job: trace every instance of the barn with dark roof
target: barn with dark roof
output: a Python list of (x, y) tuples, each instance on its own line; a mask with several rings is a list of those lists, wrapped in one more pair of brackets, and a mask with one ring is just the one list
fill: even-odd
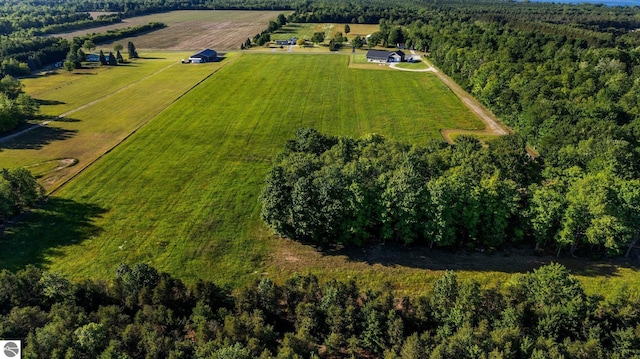
[(207, 48), (207, 49), (200, 51), (200, 52), (189, 57), (189, 61), (193, 63), (202, 63), (215, 61), (217, 58), (217, 52), (213, 50)]
[(399, 50), (393, 52), (381, 50), (369, 50), (366, 55), (367, 61), (372, 62), (378, 62), (382, 63), (393, 62), (401, 62), (405, 60), (405, 53)]

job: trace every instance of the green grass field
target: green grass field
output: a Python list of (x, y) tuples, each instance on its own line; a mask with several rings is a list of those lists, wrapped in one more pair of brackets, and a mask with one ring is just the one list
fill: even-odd
[(144, 261), (187, 279), (204, 277), (228, 284), (239, 284), (266, 270), (275, 271), (271, 255), (278, 245), (259, 219), (258, 195), (271, 160), (298, 128), (308, 126), (327, 133), (358, 136), (373, 132), (419, 144), (438, 136), (441, 127), (477, 128), (483, 126), (433, 75), (387, 71), (349, 70), (347, 56), (329, 55), (279, 55), (247, 54), (219, 71), (165, 111), (126, 141), (67, 185), (24, 224), (5, 236), (6, 246), (11, 249), (0, 254), (0, 261), (10, 268), (36, 263), (76, 277), (110, 277), (118, 263)]
[[(452, 254), (440, 251), (375, 248), (329, 253), (289, 240), (276, 238), (259, 219), (260, 208), (257, 199), (272, 158), (299, 127), (308, 126), (330, 134), (358, 136), (374, 132), (399, 140), (420, 143), (439, 137), (441, 128), (481, 129), (482, 125), (433, 74), (396, 71), (374, 71), (348, 68), (349, 56), (330, 55), (245, 54), (237, 57), (161, 113), (116, 148), (70, 182), (38, 209), (4, 234), (0, 262), (4, 268), (17, 269), (31, 263), (77, 278), (112, 278), (118, 263), (143, 261), (191, 282), (198, 278), (210, 279), (221, 285), (239, 286), (261, 275), (282, 280), (297, 272), (318, 274), (322, 279), (356, 280), (362, 286), (375, 288), (389, 280), (401, 294), (429, 292), (431, 283), (447, 268), (456, 269), (462, 278), (474, 278), (487, 287), (499, 286), (512, 272), (525, 271), (554, 259), (480, 254)], [(578, 261), (568, 263), (580, 276), (589, 292), (610, 295), (623, 286), (637, 289), (640, 285), (635, 269), (624, 266)], [(141, 106), (154, 96), (153, 92), (141, 92), (128, 106)], [(169, 87), (184, 86), (185, 76), (174, 77)], [(112, 112), (108, 108), (92, 111)]]
[[(23, 80), (26, 92), (43, 103), (41, 110), (44, 115), (55, 116), (74, 111), (63, 118), (15, 139), (0, 145), (0, 167), (28, 166), (36, 175), (43, 176), (42, 183), (51, 190), (110, 149), (137, 128), (151, 119), (192, 87), (225, 64), (234, 61), (232, 56), (218, 63), (195, 65), (182, 65), (179, 60), (189, 53), (140, 53), (143, 57), (123, 66), (93, 68), (69, 73), (65, 71), (55, 75), (47, 75)], [(59, 165), (54, 162), (67, 159), (74, 160), (78, 164), (55, 171), (51, 170)]]

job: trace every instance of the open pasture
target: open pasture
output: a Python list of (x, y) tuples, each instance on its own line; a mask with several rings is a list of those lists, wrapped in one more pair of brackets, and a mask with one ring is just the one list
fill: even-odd
[[(111, 276), (118, 263), (144, 261), (189, 280), (208, 278), (223, 284), (240, 285), (266, 271), (273, 276), (285, 269), (275, 265), (281, 241), (273, 237), (259, 218), (260, 207), (257, 199), (272, 158), (300, 127), (313, 127), (332, 134), (360, 136), (369, 133), (379, 133), (392, 138), (418, 143), (439, 138), (439, 129), (446, 127), (478, 128), (483, 125), (432, 74), (348, 69), (348, 55), (289, 55), (245, 54), (199, 85), (63, 188), (34, 216), (5, 236), (12, 251), (0, 253), (0, 261), (13, 268), (34, 263), (81, 278)], [(371, 275), (377, 269), (369, 267)]]
[[(15, 269), (31, 263), (68, 274), (75, 278), (111, 278), (118, 263), (143, 261), (190, 281), (203, 277), (221, 284), (236, 286), (265, 275), (282, 281), (297, 272), (318, 274), (321, 279), (355, 280), (362, 286), (374, 288), (389, 280), (401, 294), (427, 292), (444, 269), (456, 269), (462, 278), (474, 278), (487, 287), (499, 286), (514, 272), (525, 271), (557, 258), (497, 254), (489, 256), (480, 253), (456, 254), (425, 249), (389, 248), (370, 248), (325, 252), (290, 240), (275, 238), (259, 219), (260, 208), (257, 199), (272, 158), (299, 127), (310, 126), (329, 133), (359, 136), (373, 131), (400, 140), (420, 143), (439, 136), (439, 129), (446, 127), (477, 129), (482, 126), (450, 91), (431, 74), (394, 71), (373, 71), (347, 68), (348, 56), (330, 55), (284, 55), (244, 54), (199, 85), (63, 188), (42, 207), (5, 233), (0, 260), (4, 267)], [(623, 263), (589, 262), (559, 260), (577, 273), (590, 293), (605, 293), (612, 296), (622, 287), (639, 288), (636, 271)], [(139, 97), (139, 101), (149, 101), (149, 97)]]
[(167, 24), (166, 28), (129, 38), (121, 39), (113, 42), (125, 45), (129, 40), (135, 43), (137, 49), (176, 50), (199, 50), (205, 48), (211, 48), (217, 50), (225, 50), (238, 49), (245, 40), (266, 29), (269, 20), (274, 20), (281, 11), (243, 11), (221, 10), (181, 10), (124, 19), (122, 23), (89, 29), (52, 35), (69, 39), (89, 33), (98, 33), (120, 28), (142, 25), (152, 22), (159, 22)]
[(40, 178), (41, 183), (51, 190), (94, 161), (164, 109), (192, 87), (232, 59), (226, 59), (222, 62), (198, 65), (183, 65), (178, 61), (189, 53), (141, 53), (148, 58), (141, 58), (122, 66), (93, 68), (70, 73), (64, 72), (24, 80), (26, 92), (42, 103), (41, 112), (53, 119), (49, 124), (0, 144), (0, 167), (25, 166)]

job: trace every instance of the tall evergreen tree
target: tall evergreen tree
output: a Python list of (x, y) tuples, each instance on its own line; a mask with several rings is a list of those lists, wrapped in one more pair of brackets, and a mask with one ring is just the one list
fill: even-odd
[(118, 62), (117, 63), (116, 57), (112, 54), (114, 53), (110, 52), (109, 53), (107, 60), (108, 65), (112, 66), (116, 66)]
[(128, 47), (128, 55), (130, 59), (133, 58), (137, 58), (139, 57), (134, 44), (132, 42), (128, 42), (127, 49)]
[(118, 50), (116, 54), (116, 58), (118, 63), (124, 63), (124, 59), (122, 55), (121, 54), (120, 50)]
[(104, 54), (103, 50), (100, 50), (99, 57), (99, 61), (101, 65), (107, 65), (107, 60)]

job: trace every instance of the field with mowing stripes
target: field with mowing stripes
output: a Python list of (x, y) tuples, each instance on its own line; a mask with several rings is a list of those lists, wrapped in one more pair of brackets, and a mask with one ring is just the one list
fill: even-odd
[[(228, 58), (220, 62), (196, 66), (182, 65), (179, 61), (186, 53), (155, 53), (144, 58), (138, 59), (124, 66), (97, 68), (32, 78), (23, 80), (26, 92), (43, 103), (40, 111), (49, 116), (65, 116), (14, 140), (0, 143), (0, 167), (25, 166), (41, 178), (41, 182), (50, 190), (54, 188), (114, 146), (133, 131), (151, 119), (187, 91), (233, 58)], [(52, 170), (65, 163), (77, 164), (57, 170)]]
[[(67, 185), (39, 211), (8, 235), (10, 251), (3, 251), (0, 260), (15, 268), (33, 262), (79, 278), (88, 277), (109, 277), (118, 263), (144, 261), (187, 279), (208, 277), (225, 284), (243, 283), (270, 267), (270, 257), (276, 243), (259, 219), (258, 195), (271, 160), (298, 128), (308, 126), (328, 133), (359, 136), (373, 131), (393, 138), (419, 143), (438, 137), (442, 127), (477, 128), (483, 126), (439, 81), (429, 74), (348, 69), (348, 56), (330, 55), (286, 55), (246, 54), (220, 70)], [(141, 103), (153, 96), (146, 94)]]
[[(257, 199), (272, 158), (301, 126), (312, 127), (331, 134), (358, 136), (374, 132), (396, 139), (420, 144), (439, 137), (443, 128), (482, 129), (482, 125), (433, 74), (398, 71), (376, 71), (348, 68), (349, 55), (246, 54), (233, 56), (213, 68), (181, 65), (161, 72), (181, 71), (156, 83), (160, 92), (185, 87), (195, 79), (188, 71), (217, 72), (156, 116), (159, 111), (145, 107), (157, 97), (150, 82), (147, 89), (126, 93), (91, 110), (87, 108), (72, 115), (80, 119), (87, 127), (78, 129), (76, 139), (105, 123), (89, 123), (91, 116), (116, 122), (129, 111), (113, 112), (121, 106), (135, 112), (145, 108), (151, 121), (66, 185), (41, 207), (4, 233), (0, 262), (4, 268), (17, 269), (31, 263), (77, 278), (111, 278), (119, 262), (146, 262), (191, 282), (198, 278), (208, 278), (221, 285), (238, 286), (264, 275), (282, 281), (297, 272), (312, 272), (325, 279), (355, 280), (362, 286), (375, 288), (389, 280), (402, 295), (429, 292), (431, 282), (447, 268), (456, 269), (462, 278), (474, 278), (489, 288), (507, 280), (510, 273), (530, 270), (555, 258), (451, 253), (418, 249), (376, 247), (326, 252), (292, 241), (274, 237), (259, 218), (260, 208)], [(619, 264), (563, 260), (584, 282), (588, 292), (614, 294), (619, 287), (640, 287), (635, 270)], [(0, 154), (0, 161), (15, 163), (48, 150), (56, 143), (71, 145), (72, 138), (27, 151), (5, 148)], [(90, 135), (70, 148), (77, 151), (101, 145), (100, 137)], [(41, 97), (52, 101), (43, 85)], [(102, 98), (85, 87), (90, 98)], [(82, 93), (70, 86), (67, 93)], [(27, 86), (36, 92), (37, 82)]]

